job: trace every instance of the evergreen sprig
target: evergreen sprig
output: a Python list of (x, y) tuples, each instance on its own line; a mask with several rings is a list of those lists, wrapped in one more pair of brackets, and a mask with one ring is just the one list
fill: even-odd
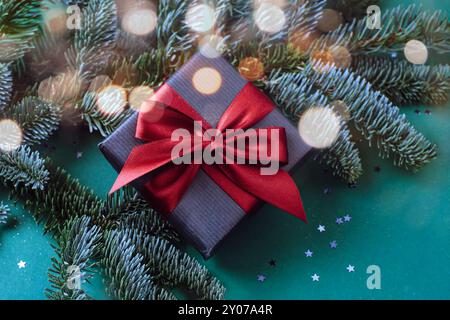
[(69, 61), (73, 61), (73, 67), (79, 69), (84, 77), (91, 78), (97, 72), (106, 66), (111, 56), (111, 49), (115, 46), (118, 34), (117, 29), (117, 9), (114, 0), (90, 0), (82, 12), (82, 17), (81, 28), (75, 33), (74, 42), (74, 50), (70, 51), (66, 55)]
[[(267, 90), (271, 96), (287, 117), (297, 123), (304, 111), (313, 106), (319, 106), (332, 108), (330, 105), (333, 101), (329, 99), (321, 92), (315, 88), (308, 78), (301, 73), (282, 73), (279, 71), (273, 71), (267, 84)], [(347, 182), (352, 183), (356, 181), (362, 173), (362, 166), (359, 151), (354, 143), (350, 132), (345, 122), (341, 120), (341, 128), (340, 133), (336, 141), (327, 149), (323, 151), (318, 155), (317, 159), (332, 168), (334, 174), (339, 176)]]
[(8, 65), (6, 64), (0, 63), (0, 112), (2, 112), (5, 107), (9, 104), (12, 92), (12, 74), (10, 69)]
[(52, 265), (48, 275), (52, 287), (46, 290), (46, 295), (49, 299), (56, 300), (81, 300), (92, 299), (82, 288), (81, 285), (89, 280), (92, 276), (92, 270), (96, 265), (95, 259), (99, 254), (101, 246), (101, 229), (91, 223), (91, 218), (84, 216), (71, 218), (67, 221), (56, 236), (58, 245), (55, 249), (57, 257), (52, 258)]
[(0, 62), (10, 62), (22, 57), (25, 52), (32, 48), (30, 41), (39, 30), (40, 16), (40, 0), (0, 0)]
[[(352, 120), (356, 128), (371, 144), (375, 144), (379, 149), (381, 157), (393, 156), (394, 164), (409, 169), (416, 170), (436, 157), (437, 153), (436, 146), (430, 142), (409, 123), (404, 114), (401, 114), (399, 108), (392, 104), (386, 96), (377, 91), (364, 79), (347, 70), (341, 70), (334, 67), (318, 64), (314, 66), (310, 64), (304, 70), (304, 74), (310, 79), (311, 83), (325, 93), (332, 101), (340, 100), (346, 103)], [(295, 75), (291, 78), (295, 81)]]
[(30, 187), (33, 190), (43, 190), (49, 179), (49, 173), (45, 166), (45, 162), (36, 151), (33, 152), (28, 146), (21, 146), (13, 151), (7, 152), (0, 152), (0, 176), (4, 184), (9, 184), (17, 190)]
[(6, 224), (7, 219), (10, 212), (10, 209), (8, 205), (6, 205), (2, 202), (0, 202), (0, 225), (2, 224)]
[(429, 66), (419, 65), (413, 65), (406, 61), (402, 60), (393, 59), (386, 57), (369, 57), (360, 55), (353, 58), (352, 66), (352, 70), (372, 84), (373, 88), (380, 91), (390, 99), (395, 104), (399, 105), (424, 103), (425, 104), (442, 104), (448, 101), (450, 89), (450, 66), (446, 65)]
[(30, 145), (38, 144), (46, 141), (57, 128), (58, 128), (61, 116), (61, 112), (59, 107), (49, 102), (46, 102), (36, 97), (26, 97), (18, 103), (6, 109), (4, 113), (4, 117), (15, 120), (19, 125), (23, 131), (23, 143)]
[[(97, 103), (97, 99), (98, 93), (89, 91), (84, 95), (82, 102), (75, 107), (81, 112), (81, 117), (87, 124), (89, 128), (90, 132), (98, 131), (101, 135), (105, 137), (112, 133), (120, 124), (132, 114), (132, 109), (123, 110), (119, 112), (106, 113), (99, 110)], [(110, 102), (114, 104), (114, 100)], [(113, 99), (115, 97), (110, 97)]]
[(155, 280), (165, 286), (176, 287), (184, 286), (188, 289), (192, 290), (196, 295), (202, 299), (214, 300), (223, 299), (225, 292), (225, 288), (216, 278), (212, 276), (208, 269), (200, 264), (194, 259), (185, 253), (182, 252), (166, 240), (144, 233), (138, 228), (131, 228), (124, 226), (124, 232), (131, 241), (139, 253), (143, 255), (143, 261), (149, 268), (150, 272)]
[(147, 267), (143, 262), (144, 258), (141, 254), (137, 252), (135, 247), (124, 231), (116, 230), (106, 232), (104, 247), (104, 256), (101, 261), (105, 274), (109, 281), (109, 293), (116, 298), (122, 300), (171, 300), (176, 299), (175, 296), (153, 282)]
[(343, 24), (333, 31), (323, 36), (312, 45), (309, 52), (326, 49), (333, 45), (346, 47), (353, 54), (387, 51), (395, 51), (402, 50), (407, 42), (413, 39), (423, 41), (429, 48), (433, 48), (440, 52), (448, 52), (450, 49), (450, 27), (447, 14), (441, 10), (430, 11), (426, 11), (421, 6), (411, 5), (406, 8), (399, 6), (391, 10), (386, 10), (382, 16), (382, 29), (371, 29), (367, 28), (367, 17), (360, 20), (354, 20), (350, 23)]

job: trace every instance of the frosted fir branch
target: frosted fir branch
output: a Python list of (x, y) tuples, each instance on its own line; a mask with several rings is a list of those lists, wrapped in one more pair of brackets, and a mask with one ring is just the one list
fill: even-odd
[(56, 239), (58, 244), (56, 248), (56, 257), (52, 257), (52, 267), (49, 269), (48, 276), (51, 287), (45, 290), (47, 298), (54, 300), (86, 300), (92, 298), (82, 289), (82, 285), (89, 281), (93, 276), (92, 270), (97, 264), (95, 260), (99, 253), (101, 246), (101, 229), (91, 223), (91, 218), (85, 216), (80, 217), (74, 217), (67, 221), (57, 234)]
[(385, 11), (382, 17), (382, 29), (372, 29), (367, 28), (367, 17), (360, 20), (354, 20), (350, 23), (343, 24), (334, 31), (324, 35), (311, 46), (309, 52), (313, 52), (316, 50), (323, 50), (333, 45), (346, 47), (352, 54), (367, 53), (385, 51), (395, 51), (402, 50), (407, 42), (412, 39), (423, 41), (430, 48), (436, 49), (439, 52), (444, 53), (450, 51), (450, 34), (447, 14), (441, 10), (433, 11), (425, 11), (421, 6), (411, 5), (406, 8), (399, 6), (391, 10)]
[(29, 145), (33, 145), (41, 143), (48, 140), (52, 133), (58, 128), (61, 117), (61, 111), (59, 107), (49, 102), (46, 102), (36, 97), (26, 97), (18, 103), (7, 108), (4, 113), (4, 116), (9, 119), (15, 120), (19, 125), (23, 131), (23, 143)]
[(0, 0), (0, 62), (11, 62), (20, 58), (29, 50), (32, 48), (31, 40), (39, 30), (40, 16), (40, 0), (17, 0), (13, 1), (9, 0)]
[(132, 229), (126, 226), (123, 231), (135, 246), (137, 251), (143, 255), (144, 261), (152, 274), (154, 279), (166, 286), (175, 287), (185, 287), (194, 292), (199, 298), (210, 300), (224, 299), (225, 289), (221, 283), (209, 272), (207, 268), (188, 255), (177, 248), (164, 239), (147, 234), (138, 229)]
[(105, 67), (108, 63), (111, 56), (111, 51), (115, 46), (118, 34), (117, 10), (114, 0), (90, 0), (82, 12), (83, 18), (81, 24), (81, 28), (75, 33), (74, 42), (74, 47), (66, 53), (66, 58), (71, 61), (74, 68), (78, 68), (85, 78), (90, 78), (94, 74)]
[[(406, 169), (417, 170), (437, 156), (436, 145), (431, 143), (408, 122), (404, 114), (401, 114), (399, 108), (392, 104), (387, 97), (372, 88), (371, 83), (347, 70), (340, 70), (334, 67), (320, 64), (313, 65), (309, 64), (304, 70), (304, 73), (317, 88), (326, 93), (331, 100), (343, 100), (348, 107), (351, 117), (356, 129), (365, 137), (370, 144), (374, 144), (379, 148), (381, 158), (392, 156), (395, 164)], [(322, 70), (322, 72), (315, 71)]]
[(30, 188), (33, 190), (43, 190), (49, 179), (49, 173), (45, 165), (45, 161), (40, 156), (38, 152), (33, 152), (28, 146), (22, 146), (11, 152), (0, 152), (0, 177), (3, 184), (10, 185), (15, 189), (26, 188)]
[[(302, 114), (309, 108), (315, 106), (320, 106), (334, 109), (330, 105), (331, 101), (326, 97), (324, 93), (316, 89), (311, 81), (301, 73), (283, 73), (275, 70), (271, 74), (266, 86), (271, 96), (286, 116), (297, 124)], [(331, 168), (333, 174), (340, 177), (350, 184), (354, 182), (362, 175), (362, 166), (359, 151), (352, 139), (352, 137), (346, 123), (341, 118), (341, 129), (338, 137), (332, 145), (318, 154), (317, 159)]]
[(103, 257), (101, 261), (104, 271), (109, 283), (108, 292), (114, 297), (121, 300), (170, 300), (177, 299), (173, 295), (154, 283), (144, 262), (144, 258), (136, 249), (128, 235), (123, 231), (114, 230), (106, 233), (104, 247), (102, 251)]
[(8, 65), (6, 64), (0, 63), (0, 112), (2, 112), (5, 107), (9, 104), (11, 98), (12, 90), (12, 74), (10, 69)]
[(352, 70), (372, 84), (373, 88), (381, 92), (385, 95), (394, 103), (398, 105), (425, 103), (423, 104), (444, 104), (449, 100), (450, 86), (450, 66), (446, 65), (431, 66), (413, 65), (406, 61), (402, 60), (400, 61), (386, 57), (378, 57), (354, 56), (352, 64)]
[(2, 202), (0, 202), (0, 225), (2, 224), (6, 224), (10, 211), (10, 209), (8, 205), (6, 205)]

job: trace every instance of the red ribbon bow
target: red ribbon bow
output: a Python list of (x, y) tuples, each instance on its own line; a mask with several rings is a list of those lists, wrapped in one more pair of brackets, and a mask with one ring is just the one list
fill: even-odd
[[(249, 212), (262, 200), (275, 206), (305, 221), (306, 217), (299, 192), (294, 182), (288, 173), (280, 168), (275, 175), (260, 175), (261, 165), (228, 163), (224, 164), (185, 164), (175, 165), (172, 161), (172, 150), (180, 142), (171, 140), (173, 131), (181, 128), (195, 134), (193, 128), (194, 121), (200, 122), (205, 130), (212, 128), (210, 124), (201, 116), (173, 89), (166, 83), (151, 97), (151, 103), (160, 103), (164, 105), (164, 109), (158, 121), (154, 121), (155, 114), (162, 111), (156, 107), (150, 108), (146, 111), (141, 111), (138, 118), (136, 133), (136, 138), (149, 142), (133, 148), (112, 189), (111, 193), (149, 173), (154, 173), (145, 185), (146, 197), (156, 205), (159, 210), (170, 213), (175, 209), (197, 174), (201, 169), (235, 201), (245, 212)], [(254, 86), (248, 83), (240, 92), (224, 113), (215, 128), (223, 133), (228, 129), (249, 129), (275, 109), (274, 104)], [(286, 163), (288, 159), (286, 137), (284, 128), (271, 128), (266, 130), (280, 129), (279, 149), (278, 159), (280, 163)], [(202, 148), (210, 147), (210, 143), (201, 143)], [(239, 135), (231, 138), (239, 139)], [(194, 152), (194, 145), (190, 151)]]

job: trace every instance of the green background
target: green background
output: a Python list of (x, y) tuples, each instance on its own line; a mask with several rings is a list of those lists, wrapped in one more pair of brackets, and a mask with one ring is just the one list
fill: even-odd
[[(450, 104), (435, 107), (415, 106), (402, 109), (415, 127), (439, 146), (439, 157), (416, 175), (392, 166), (392, 161), (379, 159), (375, 149), (369, 149), (366, 143), (360, 144), (365, 172), (356, 188), (351, 188), (332, 176), (310, 159), (294, 176), (302, 194), (309, 218), (308, 225), (272, 207), (266, 205), (259, 213), (251, 215), (231, 234), (217, 253), (206, 265), (227, 286), (227, 299), (450, 299), (450, 208), (450, 148), (449, 144), (450, 124)], [(0, 299), (45, 299), (44, 290), (48, 286), (47, 273), (53, 254), (51, 237), (43, 235), (42, 227), (37, 226), (30, 214), (19, 206), (14, 207), (8, 225), (0, 227)], [(47, 151), (54, 160), (99, 195), (106, 195), (116, 175), (96, 147), (101, 137), (65, 124), (50, 142)], [(367, 275), (366, 268), (370, 265), (378, 265), (381, 269), (381, 290), (369, 290), (366, 285)], [(96, 299), (109, 298), (105, 295), (101, 274), (97, 275), (87, 289)], [(421, 1), (425, 8), (449, 10), (450, 0)], [(354, 218), (348, 223), (336, 225), (335, 218), (347, 214)], [(407, 4), (414, 1), (383, 1), (382, 9), (398, 4)], [(326, 232), (320, 233), (316, 230), (318, 224), (326, 225)], [(350, 274), (346, 269), (348, 264), (355, 265), (356, 272)], [(337, 240), (338, 247), (334, 250), (329, 247), (329, 241)], [(23, 259), (28, 265), (20, 270), (16, 264)], [(7, 192), (0, 189), (0, 200), (7, 200)], [(314, 252), (313, 258), (306, 258), (304, 253), (308, 249)], [(312, 282), (311, 277), (316, 272), (320, 277), (320, 282)], [(268, 278), (263, 282), (257, 281), (257, 274), (263, 274)], [(270, 258), (278, 262), (275, 268), (269, 265)], [(449, 62), (448, 57), (440, 56), (440, 62)], [(81, 159), (76, 158), (76, 152), (84, 152)], [(376, 173), (374, 167), (380, 165), (381, 171)], [(189, 252), (201, 259), (190, 247)]]

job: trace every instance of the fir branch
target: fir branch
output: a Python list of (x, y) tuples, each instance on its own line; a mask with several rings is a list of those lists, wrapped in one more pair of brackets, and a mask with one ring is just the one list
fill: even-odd
[(120, 112), (108, 113), (102, 112), (98, 109), (97, 104), (97, 93), (88, 91), (84, 96), (82, 102), (77, 105), (76, 109), (80, 110), (81, 114), (81, 118), (88, 124), (90, 132), (98, 131), (101, 135), (105, 137), (112, 133), (117, 127), (134, 112), (130, 109), (124, 110)]
[(30, 148), (26, 146), (22, 146), (11, 152), (0, 152), (0, 176), (3, 183), (11, 185), (14, 189), (18, 190), (24, 187), (37, 191), (38, 190), (43, 190), (49, 179), (49, 173), (45, 165), (45, 161), (41, 159), (38, 152), (32, 152)]
[(427, 104), (442, 104), (448, 101), (450, 89), (450, 66), (446, 65), (431, 66), (413, 65), (405, 61), (401, 61), (384, 57), (355, 56), (352, 63), (352, 70), (372, 84), (374, 89), (380, 91), (390, 99), (395, 105), (416, 104), (422, 103)]
[(76, 32), (74, 40), (74, 51), (69, 51), (66, 55), (69, 61), (75, 62), (73, 66), (78, 68), (84, 76), (88, 78), (106, 66), (111, 56), (111, 49), (115, 46), (117, 38), (117, 9), (114, 0), (90, 0), (87, 6), (82, 12), (83, 17), (80, 30)]
[[(314, 88), (311, 82), (301, 73), (282, 73), (278, 71), (273, 71), (267, 84), (267, 89), (271, 96), (287, 117), (297, 124), (302, 113), (312, 106), (321, 106), (330, 108), (330, 101), (321, 91)], [(317, 158), (320, 162), (324, 163), (332, 169), (333, 174), (337, 175), (349, 183), (353, 183), (359, 178), (362, 173), (362, 166), (359, 151), (353, 141), (349, 129), (345, 123), (341, 120), (341, 131), (336, 141), (328, 148), (320, 153)]]
[(123, 231), (135, 246), (137, 251), (143, 255), (143, 261), (148, 265), (153, 277), (164, 285), (174, 287), (184, 286), (196, 293), (196, 295), (202, 299), (212, 300), (223, 299), (225, 293), (225, 289), (221, 283), (214, 277), (210, 273), (207, 268), (203, 266), (194, 259), (181, 251), (167, 241), (163, 239), (144, 233), (138, 229), (131, 229), (127, 226)]
[[(26, 208), (32, 211), (38, 223), (44, 223), (46, 232), (57, 233), (60, 227), (67, 221), (72, 218), (84, 215), (89, 216), (95, 224), (102, 226), (103, 218), (100, 214), (100, 210), (102, 203), (92, 192), (91, 190), (81, 185), (77, 180), (73, 178), (62, 169), (54, 166), (48, 158), (45, 162), (45, 164), (48, 169), (46, 177), (47, 183), (45, 188), (35, 190), (27, 188), (17, 188), (12, 191), (12, 195), (23, 201)], [(45, 161), (42, 161), (43, 166)]]
[[(91, 224), (91, 219), (86, 216), (72, 218), (66, 222), (57, 235), (58, 246), (56, 250), (57, 257), (52, 258), (52, 266), (49, 270), (48, 277), (52, 287), (46, 290), (46, 295), (49, 299), (56, 300), (82, 300), (91, 299), (81, 287), (82, 284), (89, 281), (92, 276), (92, 268), (96, 266), (94, 259), (99, 253), (101, 246), (101, 230), (96, 226)], [(80, 287), (76, 286), (79, 281)]]
[[(348, 107), (351, 117), (357, 130), (361, 132), (370, 144), (374, 143), (379, 149), (381, 157), (388, 157), (392, 155), (394, 159), (394, 164), (409, 169), (416, 170), (436, 157), (436, 146), (430, 142), (409, 123), (404, 114), (400, 114), (399, 108), (392, 104), (387, 97), (376, 91), (372, 87), (367, 81), (347, 70), (340, 70), (334, 67), (317, 64), (314, 68), (311, 64), (305, 68), (304, 73), (317, 88), (326, 93), (331, 100), (343, 100)], [(315, 69), (324, 71), (318, 73)]]
[(118, 225), (123, 225), (133, 229), (137, 229), (142, 231), (146, 234), (154, 235), (171, 241), (178, 242), (179, 240), (179, 236), (168, 222), (164, 219), (162, 215), (151, 208), (147, 202), (131, 187), (125, 187), (107, 198), (103, 205), (102, 210), (104, 216), (115, 217)]
[(354, 19), (360, 19), (367, 15), (367, 8), (372, 5), (380, 5), (380, 0), (327, 0), (327, 7), (335, 10), (341, 13), (346, 21), (350, 22)]
[(0, 0), (0, 62), (10, 62), (20, 58), (24, 55), (25, 52), (32, 48), (30, 41), (39, 30), (40, 16), (40, 1), (36, 0)]
[(125, 232), (115, 230), (106, 232), (103, 253), (103, 258), (101, 262), (105, 273), (110, 283), (108, 291), (116, 298), (122, 300), (162, 300), (175, 299), (175, 297), (164, 289), (153, 283), (152, 279), (147, 268), (143, 262), (144, 258), (140, 253), (136, 252), (135, 247)]
[(2, 112), (5, 107), (9, 104), (12, 92), (12, 74), (10, 69), (8, 65), (6, 64), (0, 63), (0, 112)]
[(47, 140), (54, 131), (58, 128), (61, 115), (60, 109), (55, 105), (35, 97), (26, 97), (21, 101), (12, 107), (6, 108), (5, 115), (7, 118), (15, 120), (23, 130), (23, 143), (30, 145), (38, 144)]
[(402, 50), (407, 42), (412, 39), (420, 40), (426, 44), (429, 48), (433, 48), (442, 53), (446, 52), (450, 50), (450, 32), (449, 28), (448, 17), (446, 13), (438, 10), (432, 12), (423, 10), (420, 6), (411, 5), (406, 8), (400, 6), (391, 10), (385, 11), (382, 17), (382, 28), (372, 30), (367, 27), (367, 22), (368, 17), (348, 23), (342, 25), (335, 30), (323, 36), (312, 45), (309, 52), (313, 52), (316, 50), (323, 50), (332, 45), (345, 46), (352, 54), (378, 52), (385, 50), (390, 51), (395, 51)]
[(6, 224), (7, 219), (10, 212), (9, 206), (4, 204), (3, 202), (0, 202), (0, 225), (2, 224)]

